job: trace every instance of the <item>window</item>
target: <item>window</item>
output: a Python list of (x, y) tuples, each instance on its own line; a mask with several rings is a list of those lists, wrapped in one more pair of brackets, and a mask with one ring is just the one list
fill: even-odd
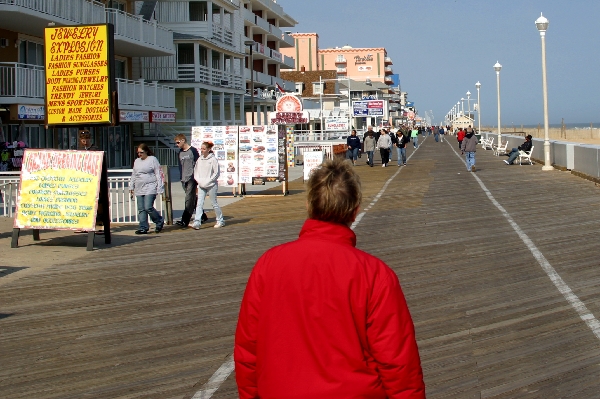
[(177, 49), (177, 56), (178, 64), (182, 65), (190, 65), (194, 64), (194, 51), (192, 43), (179, 43)]
[(115, 9), (121, 11), (125, 11), (125, 4), (117, 0), (108, 0), (106, 4), (106, 8)]
[(207, 3), (198, 1), (189, 1), (189, 21), (206, 21), (207, 7)]
[(313, 83), (313, 94), (323, 94), (325, 87), (325, 83)]
[(19, 63), (40, 66), (44, 66), (44, 62), (43, 45), (41, 44), (25, 40), (22, 40), (19, 46)]
[(303, 92), (304, 88), (304, 83), (302, 82), (296, 82), (295, 85), (296, 93), (301, 94)]
[(124, 60), (115, 59), (115, 70), (114, 77), (117, 79), (125, 79), (127, 78), (126, 73), (126, 61)]

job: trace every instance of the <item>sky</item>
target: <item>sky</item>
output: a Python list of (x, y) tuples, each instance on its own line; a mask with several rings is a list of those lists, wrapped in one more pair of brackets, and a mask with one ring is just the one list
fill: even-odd
[(319, 47), (323, 49), (349, 45), (353, 47), (385, 47), (393, 62), (392, 68), (400, 77), (402, 91), (408, 92), (409, 101), (414, 101), (419, 114), (424, 117), (426, 111), (432, 110), (435, 124), (441, 122), (453, 106), (470, 91), (472, 100), (477, 98), (476, 82), (480, 81), (481, 123), (487, 126), (498, 126), (496, 73), (492, 67), (497, 61), (503, 66), (500, 75), (501, 126), (543, 125), (542, 58), (540, 35), (534, 24), (541, 12), (550, 22), (546, 37), (546, 53), (549, 124), (560, 124), (563, 117), (565, 123), (600, 123), (600, 0), (415, 0), (277, 0), (287, 14), (299, 22), (296, 27), (283, 29), (303, 33), (316, 32), (319, 36)]

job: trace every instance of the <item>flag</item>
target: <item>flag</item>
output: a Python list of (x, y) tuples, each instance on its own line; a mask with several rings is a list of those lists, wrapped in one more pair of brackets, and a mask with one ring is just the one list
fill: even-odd
[(287, 91), (281, 87), (276, 81), (275, 84), (276, 82), (276, 87), (277, 91), (281, 93), (285, 93)]

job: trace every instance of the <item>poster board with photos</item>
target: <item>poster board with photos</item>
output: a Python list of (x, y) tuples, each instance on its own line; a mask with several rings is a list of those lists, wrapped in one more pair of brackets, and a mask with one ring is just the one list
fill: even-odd
[(218, 179), (218, 185), (221, 187), (235, 187), (240, 183), (239, 176), (238, 127), (236, 126), (200, 126), (192, 128), (191, 145), (199, 151), (202, 143), (206, 141), (214, 144), (212, 150), (219, 164), (220, 171), (220, 175)]
[(277, 125), (264, 125), (258, 126), (239, 126), (239, 182), (245, 184), (262, 184), (269, 181), (280, 181), (279, 130)]

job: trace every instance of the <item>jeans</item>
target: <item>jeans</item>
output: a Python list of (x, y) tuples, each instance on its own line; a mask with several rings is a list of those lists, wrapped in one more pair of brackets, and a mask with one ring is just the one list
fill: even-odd
[(516, 148), (512, 148), (511, 152), (509, 154), (509, 158), (507, 161), (509, 164), (513, 162), (518, 156), (519, 154), (519, 150)]
[(467, 168), (467, 171), (471, 171), (471, 167), (475, 165), (475, 153), (474, 151), (472, 152), (465, 152)]
[(206, 189), (207, 188), (198, 187), (198, 201), (195, 213), (195, 222), (201, 222), (201, 216), (204, 212), (204, 208), (203, 208), (206, 195), (208, 194), (212, 204), (214, 210), (216, 215), (216, 223), (223, 223), (223, 215), (220, 207), (217, 202), (217, 195), (218, 185), (216, 184), (210, 188)]
[(461, 149), (462, 143), (462, 141), (458, 141), (458, 148)]
[(136, 196), (137, 202), (138, 215), (139, 225), (139, 229), (147, 231), (149, 230), (148, 215), (149, 215), (151, 219), (157, 226), (164, 223), (164, 219), (160, 215), (154, 207), (154, 202), (157, 194), (149, 194), (147, 195), (141, 195)]
[(439, 140), (439, 134), (437, 133), (435, 133), (434, 136), (436, 142), (440, 141)]
[(418, 136), (414, 136), (416, 137), (412, 137), (413, 144), (414, 148), (418, 148)]
[(367, 155), (367, 163), (372, 166), (373, 164), (373, 159), (374, 151), (366, 151)]
[(397, 162), (398, 166), (403, 165), (401, 164), (406, 164), (406, 148), (398, 148), (397, 146)]
[(440, 141), (443, 142), (444, 142), (444, 134), (440, 134)]
[(356, 161), (358, 157), (358, 154), (359, 148), (354, 148), (352, 149), (348, 149), (346, 154), (346, 158), (349, 159), (353, 160), (351, 161)]
[(388, 150), (388, 161), (390, 162), (392, 161), (393, 153), (393, 144)]
[(382, 161), (382, 164), (387, 164), (389, 161), (389, 149), (385, 148), (380, 148), (380, 153)]
[(184, 210), (181, 219), (182, 223), (187, 226), (189, 223), (196, 207), (197, 201), (197, 182), (192, 178), (186, 182), (182, 182), (182, 187), (185, 193), (185, 201)]

